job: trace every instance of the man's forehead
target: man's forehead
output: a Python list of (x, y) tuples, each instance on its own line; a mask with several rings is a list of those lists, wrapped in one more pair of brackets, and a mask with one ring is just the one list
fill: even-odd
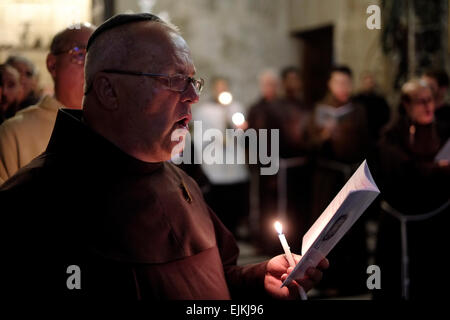
[(148, 63), (154, 65), (163, 71), (174, 73), (191, 74), (195, 73), (195, 68), (192, 60), (190, 51), (184, 39), (178, 34), (169, 30), (163, 26), (159, 26), (155, 23), (148, 24), (148, 22), (138, 34), (138, 42), (143, 42), (141, 47), (138, 43), (135, 47), (139, 49), (140, 57)]
[(432, 92), (430, 88), (428, 87), (423, 87), (421, 86), (414, 89), (410, 94), (410, 95), (412, 98), (416, 98), (424, 96), (432, 95)]
[(139, 28), (134, 29), (137, 41), (143, 41), (151, 45), (151, 47), (159, 47), (164, 49), (170, 51), (184, 52), (190, 54), (190, 51), (187, 44), (183, 38), (177, 33), (171, 30), (167, 27), (158, 23), (152, 22), (139, 22)]
[(429, 87), (421, 87), (418, 91), (417, 93), (420, 95), (425, 96), (432, 95), (433, 93), (431, 88)]
[(191, 57), (189, 53), (183, 52), (172, 56), (168, 61), (169, 63), (165, 66), (168, 68), (164, 71), (170, 74), (182, 74), (191, 76), (195, 75), (196, 71), (194, 64)]
[(334, 71), (333, 73), (332, 71), (331, 78), (347, 79), (350, 79), (350, 76), (347, 74), (343, 72), (338, 71)]
[(94, 31), (92, 29), (84, 28), (81, 29), (77, 29), (69, 30), (65, 36), (63, 40), (64, 46), (77, 45), (82, 45), (86, 46), (87, 43), (90, 36), (93, 32)]

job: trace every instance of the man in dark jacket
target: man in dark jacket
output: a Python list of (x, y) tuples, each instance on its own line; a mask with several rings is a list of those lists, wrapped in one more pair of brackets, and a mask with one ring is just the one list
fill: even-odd
[[(232, 297), (267, 296), (286, 299), (298, 297), (297, 283), (280, 289), (281, 284), (291, 270), (282, 254), (264, 263), (242, 267), (236, 265), (238, 251), (234, 238), (206, 205), (197, 184), (181, 170), (167, 162), (179, 141), (171, 138), (176, 129), (186, 131), (191, 115), (191, 104), (197, 102), (204, 82), (193, 78), (195, 70), (187, 45), (175, 27), (150, 14), (117, 15), (99, 27), (89, 39), (86, 58), (84, 110), (60, 110), (47, 150), (5, 183), (0, 190), (3, 222), (4, 250), (8, 261), (6, 265), (13, 294), (22, 296), (32, 294), (34, 298), (55, 295), (144, 299), (228, 299)], [(321, 277), (321, 270), (312, 268), (308, 276), (298, 282), (308, 291)], [(328, 267), (325, 259), (318, 267), (322, 269)], [(27, 277), (31, 271), (33, 279)]]

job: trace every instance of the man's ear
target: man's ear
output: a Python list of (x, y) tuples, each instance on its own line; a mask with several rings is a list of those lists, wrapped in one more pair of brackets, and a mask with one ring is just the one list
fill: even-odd
[(116, 91), (113, 82), (104, 74), (99, 73), (94, 76), (93, 83), (93, 89), (95, 92), (96, 96), (100, 103), (103, 108), (109, 110), (114, 110), (118, 109), (118, 101)]
[(51, 53), (49, 53), (46, 60), (47, 68), (54, 81), (56, 77), (56, 56)]

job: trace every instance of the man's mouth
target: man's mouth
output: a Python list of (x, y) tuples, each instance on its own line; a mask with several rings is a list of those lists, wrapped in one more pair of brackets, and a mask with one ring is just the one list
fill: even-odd
[(192, 116), (189, 114), (187, 115), (185, 115), (176, 122), (175, 125), (178, 128), (189, 130), (189, 123), (191, 120)]

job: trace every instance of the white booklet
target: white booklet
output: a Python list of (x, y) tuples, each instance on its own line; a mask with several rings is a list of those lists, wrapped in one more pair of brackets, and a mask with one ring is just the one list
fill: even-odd
[(437, 162), (441, 160), (446, 160), (450, 161), (450, 137), (445, 144), (438, 153), (435, 157), (435, 162)]
[(347, 104), (340, 107), (335, 107), (323, 104), (317, 106), (315, 122), (322, 127), (326, 127), (330, 129), (333, 129), (341, 119), (348, 114), (353, 111), (354, 107), (350, 104)]
[(356, 171), (304, 236), (302, 246), (301, 259), (289, 276), (283, 283), (283, 286), (288, 284), (294, 279), (300, 279), (304, 277), (306, 270), (310, 267), (316, 267), (321, 260), (326, 257), (333, 248), (374, 200), (380, 192), (372, 177), (365, 159)]

